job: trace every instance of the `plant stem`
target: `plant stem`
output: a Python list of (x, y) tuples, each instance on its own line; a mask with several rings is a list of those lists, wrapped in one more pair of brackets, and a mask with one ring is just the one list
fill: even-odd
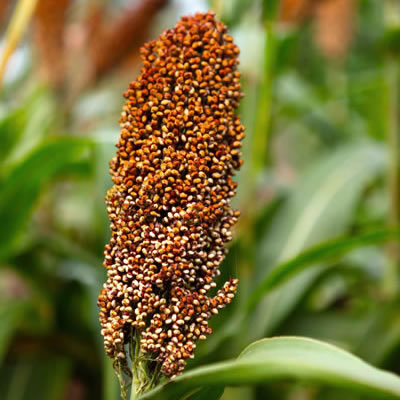
[[(259, 78), (259, 86), (257, 96), (257, 107), (253, 133), (253, 143), (251, 151), (251, 155), (249, 181), (248, 185), (249, 189), (245, 204), (253, 203), (253, 199), (257, 197), (257, 181), (265, 166), (268, 153), (267, 149), (270, 129), (272, 96), (274, 66), (275, 62), (276, 37), (275, 28), (275, 18), (273, 14), (268, 14), (264, 9), (263, 20), (264, 32), (263, 61), (260, 67)], [(240, 244), (241, 261), (240, 265), (241, 289), (240, 304), (244, 306), (247, 299), (251, 292), (251, 282), (254, 272), (256, 248), (256, 239), (254, 235), (256, 219), (256, 213), (252, 209), (242, 220), (243, 231), (248, 232), (243, 237)], [(238, 350), (244, 347), (248, 338), (245, 326), (243, 324), (243, 334), (238, 336), (235, 342)]]
[(252, 170), (253, 180), (255, 179), (263, 168), (267, 157), (267, 145), (269, 136), (269, 132), (271, 112), (271, 106), (272, 86), (274, 63), (275, 43), (274, 22), (269, 20), (264, 20), (265, 34), (264, 57), (261, 75), (261, 79), (258, 97), (257, 113), (254, 134), (253, 145)]
[(154, 370), (150, 381), (148, 386), (147, 386), (146, 390), (148, 390), (152, 389), (155, 384), (157, 383), (160, 373), (161, 369), (161, 363), (157, 363), (155, 370)]
[(131, 389), (130, 400), (136, 400), (138, 397), (137, 386), (137, 382), (135, 382), (135, 379), (132, 379)]
[(132, 378), (130, 400), (138, 399), (139, 395), (151, 389), (158, 381), (161, 366), (158, 362), (154, 370), (149, 368), (151, 363), (148, 359), (145, 359), (141, 353), (140, 346), (140, 339), (141, 341), (140, 333), (135, 329), (131, 335), (131, 344), (130, 353), (132, 361)]
[[(390, 203), (390, 209), (388, 219), (389, 226), (400, 226), (400, 133), (398, 121), (398, 112), (399, 100), (398, 102), (399, 69), (398, 60), (392, 57), (387, 60), (385, 73), (387, 77), (388, 117), (387, 139), (388, 143), (388, 149), (390, 158), (389, 163), (388, 180)], [(393, 242), (388, 245), (387, 249), (388, 261), (384, 278), (383, 285), (384, 294), (389, 298), (393, 298), (396, 294), (398, 289), (400, 268), (400, 248), (398, 242)]]

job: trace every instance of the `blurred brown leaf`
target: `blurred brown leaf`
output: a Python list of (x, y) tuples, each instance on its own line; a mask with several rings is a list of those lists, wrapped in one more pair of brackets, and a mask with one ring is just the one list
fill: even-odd
[(5, 23), (11, 9), (14, 2), (13, 0), (1, 0), (0, 3), (0, 29), (4, 28), (3, 23)]
[(340, 60), (345, 56), (352, 40), (354, 30), (356, 5), (355, 0), (282, 0), (280, 18), (282, 22), (286, 23), (297, 24), (302, 23), (309, 17), (313, 20), (314, 28), (314, 41), (322, 53), (328, 58), (332, 60)]
[(85, 27), (86, 43), (95, 43), (97, 37), (103, 33), (106, 16), (106, 12), (103, 3), (103, 5), (96, 3), (91, 3), (88, 10), (85, 22)]
[(70, 383), (67, 388), (66, 394), (65, 395), (64, 400), (82, 400), (86, 398), (87, 398), (86, 388), (84, 384), (80, 381), (77, 379), (73, 379)]
[(65, 72), (65, 52), (64, 39), (66, 16), (71, 0), (40, 0), (37, 6), (35, 15), (34, 42), (38, 57), (39, 71), (42, 80), (48, 83), (54, 88), (60, 88), (64, 82)]
[(92, 67), (91, 80), (98, 80), (110, 70), (118, 66), (124, 58), (130, 56), (132, 52), (136, 52), (146, 39), (151, 22), (156, 13), (165, 6), (168, 0), (142, 0), (139, 4), (129, 8), (107, 26), (103, 26), (96, 34), (92, 34), (92, 39), (90, 44), (90, 56)]
[(342, 59), (346, 54), (352, 40), (355, 24), (355, 15), (356, 5), (354, 0), (322, 0), (315, 1), (314, 16), (314, 38), (315, 42), (323, 54), (329, 59), (338, 60)]
[(301, 21), (308, 15), (313, 4), (313, 0), (283, 0), (281, 4), (281, 8), (280, 13), (281, 17), (281, 21), (287, 23), (293, 23)]
[(70, 27), (67, 37), (73, 62), (69, 69), (71, 79), (68, 85), (68, 93), (66, 99), (66, 108), (70, 106), (81, 92), (94, 85), (110, 72), (119, 67), (127, 60), (131, 60), (133, 55), (139, 54), (139, 49), (147, 38), (152, 21), (157, 12), (167, 4), (169, 0), (143, 0), (134, 2), (110, 22), (104, 7), (94, 4), (90, 7), (84, 22), (72, 29)]

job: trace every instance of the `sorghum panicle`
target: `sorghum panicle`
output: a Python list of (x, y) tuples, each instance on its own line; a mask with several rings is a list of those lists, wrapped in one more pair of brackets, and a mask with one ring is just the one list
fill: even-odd
[(207, 321), (233, 299), (238, 280), (230, 279), (212, 298), (206, 295), (215, 285), (214, 279), (220, 273), (218, 268), (226, 255), (224, 244), (232, 240), (231, 229), (240, 214), (230, 208), (230, 200), (235, 194), (236, 183), (232, 179), (234, 172), (241, 167), (240, 150), (244, 129), (234, 111), (242, 97), (237, 69), (239, 51), (223, 23), (217, 22), (213, 13), (208, 12), (182, 18), (175, 27), (162, 33), (158, 40), (145, 44), (141, 51), (144, 65), (141, 74), (125, 93), (126, 100), (120, 121), (121, 133), (116, 157), (110, 163), (114, 185), (106, 195), (107, 209), (111, 223), (112, 237), (105, 249), (105, 266), (108, 272), (108, 279), (98, 298), (103, 337), (107, 355), (123, 363), (126, 356), (123, 346), (131, 340), (132, 329), (136, 329), (141, 338), (140, 347), (142, 353), (161, 363), (161, 371), (168, 376), (174, 376), (184, 369), (186, 359), (193, 356), (198, 338), (203, 339), (212, 332)]

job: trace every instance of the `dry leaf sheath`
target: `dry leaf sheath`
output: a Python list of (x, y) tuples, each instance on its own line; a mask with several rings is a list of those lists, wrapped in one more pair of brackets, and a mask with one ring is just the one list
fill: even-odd
[(139, 76), (124, 94), (127, 100), (124, 106), (120, 122), (121, 134), (116, 157), (110, 162), (113, 185), (106, 195), (107, 209), (111, 223), (112, 237), (105, 250), (105, 263), (109, 276), (99, 296), (100, 318), (106, 353), (122, 368), (127, 365), (127, 356), (124, 346), (135, 341), (137, 354), (147, 359), (151, 371), (159, 367), (164, 375), (173, 377), (184, 369), (187, 358), (193, 357), (197, 340), (206, 338), (211, 332), (208, 322), (211, 316), (230, 303), (235, 293), (238, 279), (230, 279), (212, 298), (207, 295), (216, 285), (214, 279), (220, 274), (219, 267), (227, 251), (224, 245), (232, 239), (231, 229), (240, 213), (231, 209), (230, 200), (234, 195), (237, 184), (231, 179), (242, 163), (240, 149), (245, 130), (235, 112), (242, 94), (237, 69), (239, 51), (223, 23), (217, 22), (212, 12), (182, 18), (174, 28), (166, 31), (156, 40), (145, 44), (141, 51), (144, 65)]
[(40, 0), (35, 11), (35, 19), (34, 42), (36, 50), (38, 54), (39, 72), (43, 81), (49, 83), (54, 89), (60, 89), (65, 82), (66, 64), (65, 66), (66, 57), (64, 43), (64, 39), (67, 15), (68, 10), (71, 4), (71, 0)]
[[(89, 46), (89, 57), (91, 65), (91, 69), (87, 84), (93, 83), (103, 77), (109, 72), (115, 68), (125, 59), (130, 56), (133, 52), (137, 53), (140, 46), (148, 36), (149, 27), (155, 16), (168, 2), (167, 0), (143, 0), (139, 2), (131, 2), (135, 5), (129, 7), (119, 16), (110, 22), (106, 18), (103, 22), (91, 35)], [(95, 10), (95, 14), (91, 16), (93, 24), (93, 16), (98, 20), (102, 19), (97, 15)]]

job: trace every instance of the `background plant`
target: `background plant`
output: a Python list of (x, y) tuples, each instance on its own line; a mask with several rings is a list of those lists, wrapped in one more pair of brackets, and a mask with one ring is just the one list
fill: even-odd
[[(300, 339), (266, 340), (241, 351), (254, 340), (277, 335), (304, 336), (332, 343), (377, 366), (398, 373), (400, 348), (398, 227), (400, 215), (398, 98), (400, 8), (396, 0), (212, 1), (66, 1), (39, 0), (24, 18), (17, 19), (16, 1), (0, 2), (2, 58), (11, 39), (15, 45), (2, 78), (0, 108), (0, 317), (0, 396), (5, 399), (119, 399), (119, 388), (110, 363), (104, 356), (97, 318), (96, 297), (105, 275), (101, 267), (103, 246), (110, 234), (103, 199), (110, 182), (107, 165), (118, 137), (118, 119), (123, 100), (121, 93), (138, 73), (138, 49), (144, 40), (175, 24), (181, 14), (212, 8), (227, 24), (241, 50), (241, 68), (244, 97), (240, 112), (247, 130), (243, 153), (245, 164), (237, 177), (239, 184), (236, 205), (243, 213), (227, 258), (222, 268), (221, 283), (231, 276), (240, 277), (239, 293), (233, 304), (213, 320), (214, 333), (199, 349), (178, 386), (167, 385), (148, 396), (173, 398), (201, 386), (190, 398), (219, 398), (227, 384), (222, 399), (356, 399), (398, 389), (398, 382), (321, 343)], [(230, 359), (209, 373), (196, 367)], [(326, 351), (329, 364), (316, 363)], [(284, 380), (271, 375), (279, 368)], [(279, 360), (277, 366), (266, 363), (272, 358)], [(312, 375), (313, 366), (324, 372)], [(239, 382), (245, 387), (230, 387)]]

